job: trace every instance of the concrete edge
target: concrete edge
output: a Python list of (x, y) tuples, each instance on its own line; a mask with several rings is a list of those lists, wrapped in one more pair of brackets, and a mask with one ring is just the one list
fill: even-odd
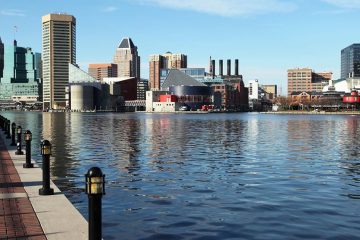
[(52, 181), (50, 183), (50, 187), (54, 189), (54, 195), (46, 196), (40, 196), (38, 191), (42, 186), (42, 169), (34, 162), (34, 168), (23, 168), (23, 163), (25, 163), (25, 149), (23, 149), (24, 155), (15, 155), (16, 147), (10, 146), (11, 141), (7, 138), (1, 130), (0, 134), (3, 140), (23, 184), (27, 195), (39, 220), (45, 234), (48, 240), (79, 239), (88, 239), (88, 224), (86, 220)]

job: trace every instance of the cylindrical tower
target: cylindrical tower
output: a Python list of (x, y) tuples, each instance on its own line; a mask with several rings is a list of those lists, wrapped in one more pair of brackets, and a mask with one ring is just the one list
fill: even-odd
[(238, 76), (239, 74), (239, 60), (237, 59), (235, 59), (235, 76)]
[(228, 59), (227, 62), (227, 75), (230, 76), (231, 74), (231, 59)]
[(214, 79), (215, 75), (215, 63), (216, 65), (215, 60), (212, 60), (211, 62), (212, 72), (212, 76)]
[(222, 76), (223, 76), (223, 60), (221, 60), (223, 59), (219, 60), (219, 75)]

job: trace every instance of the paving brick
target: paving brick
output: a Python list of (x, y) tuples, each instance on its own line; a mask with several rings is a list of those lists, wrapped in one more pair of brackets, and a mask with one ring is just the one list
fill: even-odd
[[(39, 221), (32, 207), (30, 200), (27, 198), (13, 198), (9, 199), (0, 199), (0, 239), (18, 239), (41, 240), (45, 240), (47, 239), (42, 229)], [(0, 139), (0, 193), (25, 193), (25, 190), (19, 176), (1, 137)]]

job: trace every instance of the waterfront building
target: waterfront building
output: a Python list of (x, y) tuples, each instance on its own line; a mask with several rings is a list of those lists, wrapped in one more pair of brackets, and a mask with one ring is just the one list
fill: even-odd
[(358, 91), (354, 90), (352, 90), (351, 93), (345, 94), (342, 99), (345, 104), (349, 105), (353, 105), (357, 107), (359, 107), (360, 105), (360, 97)]
[(231, 85), (224, 83), (215, 83), (211, 85), (214, 95), (213, 96), (213, 100), (215, 108), (220, 109), (226, 109), (233, 108), (229, 106), (231, 106), (233, 101), (232, 102), (233, 94), (233, 88)]
[[(187, 56), (184, 54), (178, 53), (180, 54), (172, 54), (171, 52), (167, 52), (167, 53), (161, 55), (159, 54), (155, 54), (150, 56), (149, 63), (149, 73), (150, 89), (154, 90), (158, 90), (160, 89), (162, 84), (161, 81), (161, 71), (164, 69), (174, 69), (187, 68)], [(164, 72), (163, 75), (165, 74)]]
[(116, 95), (120, 95), (123, 99), (125, 101), (137, 100), (137, 78), (133, 77), (118, 77), (114, 78), (104, 78), (102, 81), (110, 86), (114, 86), (114, 90), (117, 89), (117, 91), (118, 91)]
[(252, 111), (264, 111), (269, 110), (272, 106), (273, 93), (269, 93), (262, 88), (264, 87), (258, 83), (260, 82), (256, 79), (257, 80), (251, 80), (249, 81), (247, 86), (249, 90), (249, 109)]
[(99, 81), (75, 65), (69, 63), (69, 84), (66, 90), (67, 94), (67, 104), (68, 108), (74, 111), (88, 111), (92, 110), (101, 111), (124, 111), (124, 102), (130, 100), (136, 100), (137, 94), (137, 79), (134, 77), (127, 77), (105, 78), (101, 81)]
[(162, 86), (162, 91), (148, 91), (146, 99), (146, 111), (153, 112), (151, 111), (160, 112), (169, 112), (178, 111), (180, 107), (185, 106), (189, 109), (195, 110), (200, 109), (204, 105), (212, 105), (212, 93), (211, 88), (189, 76), (177, 69), (171, 69), (168, 74)]
[(4, 60), (4, 43), (3, 45), (2, 41), (0, 37), (0, 78), (4, 77), (3, 76)]
[(189, 76), (177, 69), (171, 69), (162, 87), (162, 90), (168, 90), (170, 95), (175, 95), (180, 103), (187, 106), (191, 109), (195, 110), (200, 109), (204, 105), (212, 105), (212, 93), (211, 88)]
[(313, 92), (293, 92), (291, 96), (292, 101), (292, 105), (299, 105), (297, 106), (305, 105), (309, 105), (318, 101), (323, 94), (319, 92), (315, 92), (315, 91)]
[(220, 109), (226, 109), (242, 111), (247, 111), (249, 106), (248, 93), (248, 88), (244, 86), (243, 81), (234, 82), (224, 81), (221, 83), (214, 83), (210, 85), (213, 91), (213, 95), (214, 107)]
[(242, 111), (247, 111), (249, 107), (249, 103), (248, 88), (244, 84), (242, 75), (239, 74), (239, 60), (235, 58), (235, 63), (234, 74), (232, 74), (231, 67), (231, 59), (227, 59), (227, 70), (225, 75), (223, 69), (223, 61), (221, 58), (219, 61), (219, 72), (220, 73), (216, 74), (216, 61), (210, 57), (210, 61), (209, 74), (204, 74), (206, 75), (201, 82), (212, 88), (213, 92), (213, 100), (215, 108), (228, 109)]
[(352, 77), (350, 78), (333, 80), (329, 81), (329, 84), (323, 88), (323, 92), (327, 92), (333, 89), (337, 92), (351, 93), (351, 92), (353, 89), (360, 90), (360, 77)]
[(307, 68), (297, 68), (295, 69), (290, 69), (286, 72), (288, 72), (288, 96), (290, 96), (292, 92), (322, 92), (322, 90), (328, 83), (332, 78), (332, 72), (321, 72), (317, 73), (312, 70), (313, 69)]
[(117, 77), (117, 64), (109, 63), (105, 63), (101, 64), (89, 64), (88, 71), (89, 75), (100, 81), (104, 78), (113, 77)]
[(49, 14), (42, 17), (42, 38), (43, 66), (42, 70), (43, 74), (43, 109), (64, 109), (66, 105), (65, 92), (65, 88), (69, 83), (69, 63), (76, 64), (76, 20), (74, 16), (63, 14)]
[(32, 52), (31, 48), (26, 48), (17, 46), (17, 42), (15, 39), (13, 45), (4, 45), (2, 57), (3, 61), (3, 68), (0, 86), (0, 100), (4, 101), (27, 102), (34, 103), (41, 100), (41, 80), (38, 73), (39, 61), (41, 62), (41, 54)]
[(168, 93), (168, 91), (147, 91), (146, 94), (146, 111), (149, 112), (155, 112), (155, 107), (157, 107), (157, 105), (156, 104), (160, 102), (160, 96), (169, 94)]
[(140, 79), (140, 56), (138, 55), (138, 51), (131, 38), (123, 38), (118, 47), (116, 50), (114, 57), (114, 63), (117, 64), (117, 77), (134, 77), (138, 79)]
[(95, 101), (96, 89), (101, 90), (101, 85), (99, 81), (81, 69), (77, 66), (69, 63), (69, 85), (66, 91), (66, 105), (67, 109), (70, 109), (76, 111), (91, 110), (95, 109)]
[(278, 96), (277, 89), (277, 85), (261, 85), (261, 87), (265, 92), (269, 94), (269, 99), (271, 100), (277, 97)]
[(341, 50), (341, 78), (344, 79), (354, 77), (360, 77), (360, 44), (353, 44)]
[[(205, 77), (205, 68), (178, 68), (178, 70), (182, 72), (200, 82), (203, 82)], [(167, 68), (163, 68), (165, 69), (161, 69), (160, 76), (160, 87), (162, 86), (165, 80), (171, 69)]]
[(249, 100), (255, 100), (253, 99), (258, 100), (259, 98), (259, 83), (257, 79), (255, 80), (249, 80), (249, 87), (248, 85), (249, 91)]

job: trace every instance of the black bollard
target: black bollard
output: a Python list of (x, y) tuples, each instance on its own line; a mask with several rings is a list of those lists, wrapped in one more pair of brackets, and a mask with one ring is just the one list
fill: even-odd
[(54, 194), (54, 190), (51, 188), (50, 187), (50, 163), (51, 147), (51, 143), (47, 140), (43, 140), (41, 143), (42, 164), (43, 178), (43, 186), (40, 190), (39, 188), (39, 195), (52, 195)]
[(92, 168), (88, 170), (87, 174), (85, 174), (86, 184), (86, 188), (85, 190), (89, 200), (88, 206), (89, 216), (89, 229), (88, 227), (89, 240), (102, 240), (102, 197), (105, 193), (105, 176), (102, 172), (100, 168), (96, 167), (92, 167)]
[(5, 130), (5, 126), (6, 118), (4, 117), (2, 117), (2, 130), (4, 131)]
[(3, 129), (4, 133), (7, 134), (7, 127), (8, 119), (6, 119), (4, 120)]
[(15, 138), (15, 134), (16, 124), (13, 122), (11, 125), (12, 130), (12, 134), (11, 139), (12, 139), (11, 146), (16, 146)]
[(22, 150), (22, 141), (21, 137), (22, 133), (22, 129), (21, 126), (18, 126), (16, 130), (17, 132), (17, 152), (16, 150), (15, 155), (22, 155), (24, 154)]
[(26, 145), (26, 161), (23, 165), (23, 168), (33, 168), (33, 164), (31, 162), (31, 148), (32, 134), (30, 130), (26, 130), (24, 134), (25, 141)]
[(11, 139), (10, 126), (10, 120), (8, 120), (7, 127), (7, 136), (6, 137), (7, 139)]

